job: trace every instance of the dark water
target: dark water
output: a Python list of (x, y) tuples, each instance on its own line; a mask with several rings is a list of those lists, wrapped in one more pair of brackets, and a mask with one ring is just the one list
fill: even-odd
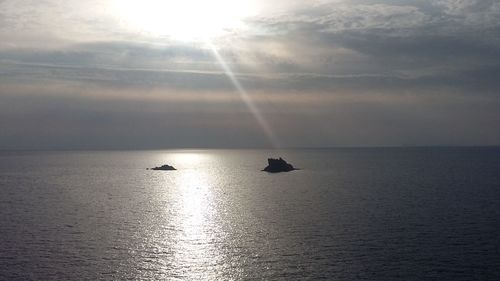
[[(0, 152), (0, 280), (166, 279), (171, 280), (318, 280), (500, 280), (500, 148), (378, 148), (368, 149), (295, 150), (278, 152), (259, 150), (222, 150), (102, 152)], [(282, 174), (269, 174), (258, 171), (265, 166), (267, 157), (280, 155), (304, 170)], [(144, 168), (168, 163), (178, 167), (175, 172), (153, 171)]]

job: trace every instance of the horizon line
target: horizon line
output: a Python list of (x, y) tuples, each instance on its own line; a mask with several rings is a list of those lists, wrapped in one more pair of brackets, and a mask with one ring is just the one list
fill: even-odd
[(472, 144), (474, 145), (453, 145), (443, 144), (441, 145), (347, 145), (325, 146), (295, 146), (275, 148), (269, 147), (252, 147), (248, 146), (236, 147), (169, 147), (147, 148), (0, 148), (0, 152), (32, 151), (88, 151), (148, 151), (171, 150), (273, 150), (277, 151), (282, 150), (297, 150), (301, 149), (305, 150), (328, 149), (360, 149), (383, 148), (496, 148), (500, 148), (500, 144), (490, 145)]

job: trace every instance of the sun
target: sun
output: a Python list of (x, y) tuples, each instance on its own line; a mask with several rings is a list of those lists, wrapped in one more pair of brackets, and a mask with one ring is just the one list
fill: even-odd
[(112, 0), (112, 11), (119, 19), (121, 23), (134, 30), (156, 36), (166, 36), (176, 40), (189, 40), (208, 39), (243, 27), (243, 19), (251, 15), (254, 10), (251, 0), (158, 0)]

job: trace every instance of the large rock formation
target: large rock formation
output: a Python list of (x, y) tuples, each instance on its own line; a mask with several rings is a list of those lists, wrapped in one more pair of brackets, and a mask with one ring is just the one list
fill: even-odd
[(270, 173), (287, 172), (292, 171), (297, 169), (280, 157), (279, 159), (268, 158), (268, 166), (261, 171), (265, 171)]
[(151, 168), (151, 170), (161, 170), (165, 171), (176, 170), (173, 166), (167, 165), (161, 165), (163, 166)]

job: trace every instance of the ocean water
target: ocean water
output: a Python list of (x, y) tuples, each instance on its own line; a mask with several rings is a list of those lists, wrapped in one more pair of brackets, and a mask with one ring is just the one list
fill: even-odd
[[(0, 152), (0, 280), (352, 280), (500, 280), (500, 148), (347, 148), (273, 151), (269, 150), (203, 150), (113, 151)], [(278, 174), (269, 174), (260, 171), (267, 163), (267, 158), (281, 156), (302, 170)], [(178, 171), (152, 171), (145, 168), (171, 163)]]

